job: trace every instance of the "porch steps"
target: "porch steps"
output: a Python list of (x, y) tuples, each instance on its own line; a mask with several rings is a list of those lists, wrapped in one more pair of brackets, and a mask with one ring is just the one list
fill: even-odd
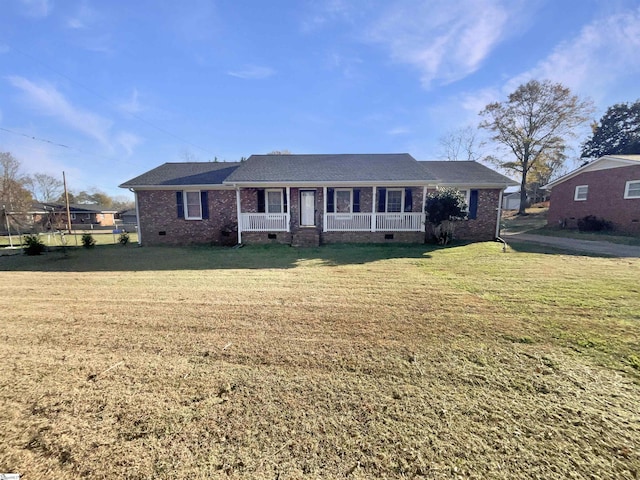
[(297, 232), (293, 233), (291, 246), (296, 247), (316, 247), (320, 245), (320, 236), (319, 232), (315, 229), (301, 229)]

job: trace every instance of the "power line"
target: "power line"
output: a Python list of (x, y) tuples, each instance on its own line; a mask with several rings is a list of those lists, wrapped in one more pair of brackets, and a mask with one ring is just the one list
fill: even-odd
[(0, 126), (0, 130), (24, 137), (29, 139), (38, 141), (56, 146), (62, 147), (64, 148), (71, 149), (72, 147), (52, 141), (33, 136), (18, 132), (12, 131), (12, 130), (1, 127)]
[[(91, 94), (99, 98), (108, 105), (118, 108), (111, 101), (102, 95), (65, 74), (27, 53), (15, 47), (11, 47), (11, 50), (17, 52), (35, 62), (82, 88)], [(153, 128), (182, 142), (205, 152), (211, 155), (215, 155), (214, 153), (175, 134), (149, 121), (137, 114), (132, 112), (128, 112), (131, 116)]]

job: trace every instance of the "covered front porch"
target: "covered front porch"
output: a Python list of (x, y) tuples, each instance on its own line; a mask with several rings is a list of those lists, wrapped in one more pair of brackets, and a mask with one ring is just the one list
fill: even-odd
[[(288, 244), (297, 233), (315, 231), (319, 235), (334, 232), (371, 232), (425, 232), (424, 201), (428, 186), (401, 187), (397, 186), (310, 186), (285, 186), (258, 188), (236, 188), (239, 242), (242, 242), (242, 233), (252, 234), (258, 232), (275, 234), (265, 238), (282, 240)], [(364, 234), (363, 239), (373, 237)], [(253, 239), (255, 235), (245, 235)], [(322, 235), (328, 239), (331, 235)], [(290, 234), (284, 236), (277, 233)]]

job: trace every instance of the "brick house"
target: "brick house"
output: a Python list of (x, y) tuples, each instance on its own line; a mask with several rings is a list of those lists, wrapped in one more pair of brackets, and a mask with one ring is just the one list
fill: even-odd
[(545, 188), (551, 191), (550, 204), (547, 220), (549, 226), (569, 228), (577, 228), (577, 221), (585, 216), (592, 215), (611, 222), (616, 231), (640, 236), (640, 155), (611, 155), (599, 158), (548, 184)]
[[(118, 211), (95, 204), (69, 204), (69, 211), (71, 219), (71, 223), (74, 228), (89, 228), (90, 226), (111, 227), (115, 225), (115, 216)], [(48, 228), (64, 228), (67, 224), (67, 210), (65, 204), (55, 203), (42, 203), (37, 206), (42, 211), (42, 215), (36, 220)]]
[(203, 243), (217, 244), (254, 243), (279, 243), (297, 246), (309, 246), (341, 242), (380, 243), (389, 242), (422, 243), (425, 237), (424, 206), (427, 193), (440, 187), (456, 187), (465, 194), (469, 208), (468, 218), (456, 228), (456, 237), (470, 240), (491, 240), (497, 235), (502, 191), (515, 182), (476, 162), (418, 162), (408, 154), (344, 154), (340, 155), (253, 155), (243, 163), (166, 163), (120, 185), (135, 192), (140, 242), (149, 245)]

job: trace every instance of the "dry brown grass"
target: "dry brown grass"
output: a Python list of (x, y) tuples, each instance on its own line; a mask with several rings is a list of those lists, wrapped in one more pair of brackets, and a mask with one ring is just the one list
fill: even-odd
[(333, 247), (304, 251), (283, 248), (228, 250), (178, 249), (103, 249), (103, 263), (95, 263), (96, 252), (77, 252), (70, 258), (2, 258), (0, 277), (0, 317), (3, 357), (0, 375), (0, 472), (21, 472), (23, 480), (47, 478), (155, 478), (178, 479), (230, 478), (636, 478), (640, 473), (640, 386), (633, 359), (638, 358), (640, 331), (640, 261), (529, 253), (501, 253), (498, 244), (479, 245), (431, 251), (422, 247)]

